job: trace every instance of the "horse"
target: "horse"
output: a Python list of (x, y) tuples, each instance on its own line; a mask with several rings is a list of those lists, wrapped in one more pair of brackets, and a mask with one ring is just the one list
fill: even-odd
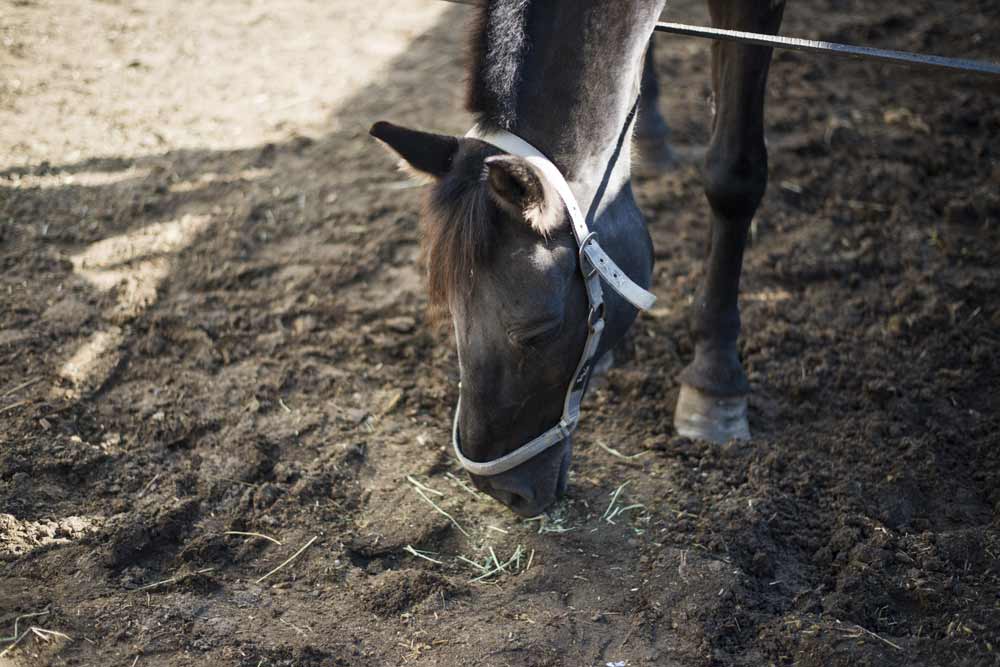
[[(431, 311), (453, 326), (459, 362), (459, 395), (453, 427), (453, 447), (475, 486), (522, 516), (537, 516), (564, 495), (571, 454), (571, 433), (594, 361), (607, 355), (629, 330), (652, 278), (652, 242), (632, 192), (630, 176), (631, 137), (669, 162), (668, 132), (656, 107), (657, 92), (648, 45), (665, 0), (490, 0), (475, 14), (466, 104), (477, 120), (474, 130), (464, 137), (442, 135), (377, 121), (369, 133), (401, 157), (401, 164), (429, 182), (420, 223)], [(740, 274), (748, 230), (767, 186), (767, 156), (763, 128), (763, 109), (771, 49), (719, 42), (712, 46), (713, 124), (703, 172), (711, 219), (705, 275), (693, 305), (694, 359), (683, 369), (674, 420), (677, 433), (718, 443), (750, 437), (747, 415), (748, 380), (738, 355)], [(784, 0), (708, 0), (713, 27), (777, 34), (784, 10)]]

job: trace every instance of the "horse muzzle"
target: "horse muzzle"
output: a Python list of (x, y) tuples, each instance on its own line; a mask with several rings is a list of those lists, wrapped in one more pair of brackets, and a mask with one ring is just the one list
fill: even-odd
[(475, 487), (502, 503), (520, 516), (531, 517), (539, 515), (559, 500), (564, 494), (567, 487), (571, 455), (571, 438), (567, 437), (561, 443), (548, 449), (533, 459), (505, 472), (489, 476), (480, 476), (470, 473), (470, 477)]

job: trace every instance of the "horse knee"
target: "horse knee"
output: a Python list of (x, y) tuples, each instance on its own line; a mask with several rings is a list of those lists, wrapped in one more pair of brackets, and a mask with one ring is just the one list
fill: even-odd
[(724, 220), (739, 220), (748, 224), (759, 206), (767, 186), (767, 160), (766, 151), (762, 150), (751, 154), (742, 155), (731, 158), (726, 158), (710, 153), (706, 165), (704, 184), (705, 194), (715, 214)]

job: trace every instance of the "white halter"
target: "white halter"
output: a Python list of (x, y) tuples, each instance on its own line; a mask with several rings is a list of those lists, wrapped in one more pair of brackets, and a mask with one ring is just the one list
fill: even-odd
[(571, 219), (573, 234), (579, 249), (579, 267), (585, 286), (590, 309), (588, 317), (588, 336), (577, 368), (567, 390), (562, 416), (558, 424), (512, 452), (491, 461), (483, 462), (472, 461), (463, 455), (459, 441), (460, 397), (455, 413), (452, 438), (455, 452), (462, 466), (476, 476), (493, 476), (511, 470), (565, 439), (574, 431), (579, 421), (581, 401), (591, 373), (605, 323), (604, 316), (605, 312), (601, 279), (639, 310), (648, 310), (655, 301), (655, 296), (632, 281), (601, 248), (595, 232), (590, 230), (574, 194), (558, 168), (536, 148), (516, 135), (503, 130), (489, 131), (474, 126), (465, 136), (488, 143), (511, 154), (521, 157), (537, 168), (562, 199)]

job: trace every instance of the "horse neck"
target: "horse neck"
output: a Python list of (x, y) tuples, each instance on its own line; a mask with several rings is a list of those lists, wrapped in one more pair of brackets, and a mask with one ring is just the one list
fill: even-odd
[[(598, 209), (613, 198), (629, 178), (630, 116), (638, 96), (645, 48), (664, 3), (660, 0), (553, 0), (549, 1), (513, 0), (494, 0), (486, 11), (483, 40), (480, 81), (513, 81), (509, 89), (472, 91), (473, 111), (479, 111), (485, 121), (513, 132), (546, 153), (567, 177), (585, 211), (598, 195)], [(500, 58), (490, 63), (493, 41), (511, 38), (498, 30), (510, 30), (511, 14), (521, 11), (525, 45), (516, 63)]]

